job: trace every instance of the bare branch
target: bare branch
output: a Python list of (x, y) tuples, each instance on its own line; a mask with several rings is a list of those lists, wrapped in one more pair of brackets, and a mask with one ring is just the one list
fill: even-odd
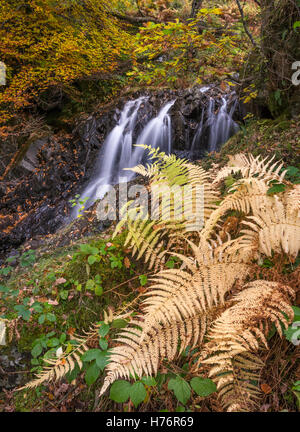
[(160, 22), (159, 20), (153, 17), (140, 17), (128, 15), (124, 15), (117, 12), (112, 12), (111, 15), (121, 20), (123, 20), (133, 24), (136, 24), (149, 22), (151, 21), (156, 23)]
[(239, 9), (242, 21), (243, 26), (245, 31), (251, 42), (253, 46), (257, 47), (257, 45), (252, 36), (246, 24), (242, 7), (239, 0), (236, 0), (237, 5)]

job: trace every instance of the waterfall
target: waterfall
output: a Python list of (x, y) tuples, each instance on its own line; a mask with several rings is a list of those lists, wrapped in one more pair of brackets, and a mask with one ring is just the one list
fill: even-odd
[[(168, 113), (170, 109), (176, 101), (174, 100), (165, 105), (159, 112), (158, 116), (151, 120), (145, 127), (137, 139), (137, 144), (151, 145), (154, 148), (159, 148), (163, 151), (167, 153), (171, 153), (172, 149), (172, 138), (171, 123), (171, 119)], [(143, 148), (136, 147), (133, 153), (132, 159), (130, 165), (127, 167), (133, 167), (142, 162), (145, 162), (144, 158), (146, 157), (147, 153), (146, 154)]]
[[(201, 149), (205, 143), (203, 141), (205, 137), (208, 143), (207, 147), (209, 152), (218, 151), (223, 144), (239, 129), (237, 123), (232, 119), (236, 106), (236, 101), (232, 106), (228, 113), (228, 101), (226, 97), (221, 97), (221, 104), (216, 114), (216, 100), (210, 97), (207, 110), (203, 108), (201, 115), (201, 119), (193, 139), (190, 151), (190, 157), (197, 153), (197, 150)], [(203, 121), (206, 116), (206, 122)]]
[[(111, 187), (121, 181), (129, 181), (134, 177), (134, 173), (125, 170), (125, 168), (133, 167), (140, 163), (145, 162), (147, 153), (143, 148), (137, 147), (133, 147), (133, 137), (138, 111), (141, 105), (147, 98), (143, 97), (126, 103), (123, 110), (119, 121), (107, 137), (103, 144), (101, 152), (96, 163), (96, 169), (91, 180), (81, 195), (80, 200), (86, 200), (84, 204), (85, 208), (89, 208), (93, 204), (96, 199), (101, 199)], [(158, 116), (149, 121), (137, 139), (137, 144), (141, 144), (150, 145), (155, 148), (159, 147), (163, 151), (170, 153), (172, 148), (171, 125), (171, 119), (168, 113), (175, 101), (175, 99), (165, 105), (160, 111)], [(75, 207), (72, 213), (73, 218), (79, 215), (79, 207)]]
[(197, 143), (199, 143), (202, 137), (203, 127), (204, 114), (205, 110), (203, 108), (201, 115), (201, 119), (198, 127), (192, 142), (191, 149), (191, 155), (192, 157), (196, 148)]
[(235, 106), (234, 105), (229, 114), (227, 112), (228, 103), (226, 98), (222, 97), (222, 104), (217, 114), (215, 114), (215, 102), (211, 97), (210, 99), (208, 111), (208, 125), (210, 126), (210, 130), (209, 141), (208, 146), (209, 152), (218, 151), (221, 145), (227, 141), (238, 129), (237, 124), (233, 121), (232, 117), (234, 110)]
[[(120, 171), (127, 167), (131, 157), (132, 147), (132, 136), (136, 121), (138, 111), (141, 105), (147, 98), (143, 97), (126, 103), (122, 112), (118, 123), (109, 134), (105, 140), (96, 163), (96, 168), (91, 180), (81, 195), (80, 200), (86, 200), (85, 205), (85, 209), (93, 204), (96, 199), (101, 199), (109, 189), (111, 184), (115, 184)], [(75, 207), (71, 216), (77, 217), (79, 213), (78, 207)]]
[[(133, 179), (135, 175), (132, 171), (126, 169), (147, 162), (147, 151), (140, 147), (135, 147), (133, 142), (138, 112), (141, 106), (148, 98), (142, 97), (126, 103), (122, 112), (118, 123), (109, 134), (105, 140), (96, 163), (96, 168), (92, 177), (87, 186), (81, 195), (80, 200), (85, 200), (84, 207), (89, 208), (95, 200), (103, 198), (107, 191), (115, 184)], [(239, 128), (232, 118), (235, 108), (235, 104), (233, 104), (228, 114), (228, 102), (226, 97), (222, 97), (218, 110), (216, 110), (216, 101), (210, 96), (208, 108), (202, 110), (201, 118), (192, 142), (190, 153), (191, 158), (206, 143), (210, 152), (219, 150), (220, 146), (229, 139), (229, 138)], [(172, 136), (171, 119), (169, 112), (176, 100), (172, 100), (163, 106), (156, 117), (148, 122), (136, 140), (137, 144), (149, 145), (167, 153), (172, 153)], [(79, 209), (75, 207), (72, 214), (73, 218), (79, 215)], [(205, 94), (210, 87), (203, 87), (200, 91)]]

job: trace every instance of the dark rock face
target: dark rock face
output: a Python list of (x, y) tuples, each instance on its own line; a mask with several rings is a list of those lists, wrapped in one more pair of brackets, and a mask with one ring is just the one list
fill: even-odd
[(26, 365), (27, 361), (26, 356), (18, 351), (16, 347), (13, 346), (5, 349), (5, 355), (4, 353), (0, 355), (1, 368), (0, 373), (0, 392), (4, 390), (2, 389), (9, 390), (13, 388), (21, 386), (24, 382), (24, 374), (22, 374), (22, 370), (20, 373), (16, 373), (16, 370), (24, 369)]
[[(130, 97), (119, 99), (115, 105), (111, 105), (101, 112), (96, 112), (85, 119), (80, 120), (70, 135), (53, 135), (32, 143), (19, 165), (15, 167), (9, 181), (3, 181), (0, 186), (0, 254), (5, 255), (13, 248), (17, 248), (24, 242), (35, 236), (53, 234), (66, 220), (70, 212), (70, 205), (69, 200), (74, 198), (76, 193), (80, 193), (86, 183), (93, 173), (95, 160), (101, 146), (107, 135), (117, 123), (125, 103)], [(172, 119), (172, 135), (174, 152), (183, 157), (188, 157), (191, 144), (201, 118), (202, 110), (209, 104), (209, 97), (219, 100), (225, 92), (216, 86), (212, 86), (205, 92), (199, 87), (180, 91), (164, 90), (143, 94), (149, 98), (140, 106), (133, 139), (136, 139), (148, 121), (155, 116), (164, 104), (171, 100), (177, 99), (169, 113)], [(203, 145), (196, 157), (202, 157), (207, 149), (206, 131), (203, 130)], [(134, 99), (142, 95), (138, 93), (129, 96)], [(233, 95), (229, 105), (235, 100)], [(236, 117), (240, 115), (237, 110)]]

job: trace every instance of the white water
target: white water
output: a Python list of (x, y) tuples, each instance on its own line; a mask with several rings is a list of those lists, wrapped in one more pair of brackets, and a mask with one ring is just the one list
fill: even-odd
[[(98, 160), (96, 163), (97, 168), (91, 180), (81, 195), (80, 200), (87, 199), (83, 207), (88, 208), (93, 204), (96, 199), (102, 199), (111, 186), (120, 182), (129, 181), (134, 177), (134, 173), (124, 169), (133, 167), (145, 161), (147, 153), (143, 148), (137, 147), (133, 147), (133, 134), (136, 122), (138, 111), (141, 105), (147, 98), (142, 97), (126, 103), (118, 123), (110, 133), (103, 144)], [(163, 151), (170, 153), (172, 149), (171, 128), (171, 119), (168, 113), (175, 100), (166, 104), (160, 111), (158, 115), (147, 124), (137, 139), (137, 144), (141, 144), (150, 145), (155, 148), (159, 147)], [(74, 217), (78, 216), (79, 210), (78, 206), (73, 209), (72, 216)]]
[(235, 107), (234, 104), (229, 113), (227, 113), (228, 105), (226, 98), (222, 98), (222, 104), (217, 114), (215, 114), (215, 100), (211, 98), (210, 99), (208, 110), (208, 118), (207, 122), (210, 127), (209, 141), (208, 146), (209, 152), (218, 151), (221, 145), (227, 141), (238, 129), (238, 125), (234, 122), (232, 118)]
[(224, 144), (231, 136), (237, 132), (239, 128), (236, 122), (232, 118), (236, 107), (236, 103), (232, 104), (230, 111), (228, 113), (228, 102), (226, 98), (221, 99), (222, 103), (216, 113), (216, 103), (214, 99), (210, 97), (207, 111), (206, 120), (204, 123), (204, 119), (206, 112), (205, 108), (202, 110), (201, 119), (194, 136), (190, 150), (190, 155), (192, 158), (205, 143), (203, 141), (203, 133), (205, 133), (205, 137), (208, 136), (208, 143), (207, 147), (209, 152), (215, 151), (219, 151), (222, 144)]
[(197, 144), (198, 143), (200, 142), (202, 135), (203, 130), (203, 126), (204, 114), (205, 110), (203, 109), (202, 111), (201, 118), (200, 122), (194, 137), (192, 142), (191, 149), (192, 156), (196, 148)]
[[(159, 112), (158, 116), (151, 120), (145, 127), (142, 132), (137, 139), (137, 144), (142, 144), (150, 146), (154, 148), (159, 148), (166, 153), (171, 153), (172, 147), (171, 119), (168, 113), (170, 109), (176, 101), (174, 100), (165, 105)], [(128, 167), (133, 167), (142, 162), (146, 155), (144, 149), (139, 147), (135, 147), (130, 164)]]

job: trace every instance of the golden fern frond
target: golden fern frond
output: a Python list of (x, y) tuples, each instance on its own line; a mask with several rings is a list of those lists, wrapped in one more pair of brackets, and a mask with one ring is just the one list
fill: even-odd
[(293, 189), (284, 194), (283, 198), (285, 203), (287, 213), (291, 215), (295, 215), (296, 217), (300, 218), (300, 184), (296, 184), (298, 185), (294, 185)]
[(159, 269), (163, 264), (167, 246), (172, 244), (165, 241), (169, 235), (176, 237), (187, 231), (197, 231), (201, 229), (205, 220), (215, 208), (219, 193), (208, 183), (208, 174), (201, 168), (178, 158), (174, 155), (166, 155), (146, 146), (141, 146), (151, 151), (151, 155), (158, 159), (152, 166), (132, 168), (136, 171), (150, 177), (151, 207), (151, 216), (148, 212), (144, 214), (143, 209), (139, 207), (128, 210), (127, 203), (127, 215), (117, 224), (114, 237), (126, 223), (128, 232), (125, 244), (131, 246), (133, 255), (137, 255), (138, 259), (145, 254), (145, 262), (148, 263), (150, 269)]
[(179, 270), (175, 269), (165, 270), (150, 279), (153, 283), (145, 295), (147, 299), (142, 302), (143, 314), (143, 330), (142, 337), (159, 322), (163, 324), (171, 323), (174, 318), (179, 319), (183, 319), (189, 317), (196, 312), (200, 312), (205, 313), (214, 306), (224, 303), (225, 294), (229, 291), (237, 280), (243, 281), (251, 270), (251, 266), (243, 263), (243, 256), (235, 253), (237, 249), (235, 247), (236, 241), (231, 241), (214, 248), (208, 243), (201, 242), (200, 247), (187, 240), (193, 251), (195, 259), (176, 253), (172, 255), (179, 257), (185, 265), (186, 270)]
[(241, 153), (233, 156), (229, 155), (229, 160), (228, 165), (221, 169), (215, 178), (213, 183), (218, 184), (227, 177), (232, 174), (240, 172), (243, 178), (251, 177), (262, 178), (265, 180), (277, 180), (280, 182), (285, 178), (286, 170), (279, 174), (283, 166), (283, 163), (278, 161), (272, 164), (275, 154), (272, 158), (266, 157), (262, 159), (260, 155), (255, 158), (250, 154), (247, 156)]
[(152, 165), (148, 165), (145, 167), (141, 165), (129, 169), (151, 178), (151, 186), (156, 185), (160, 187), (166, 187), (190, 185), (194, 188), (201, 186), (205, 187), (204, 188), (205, 204), (204, 213), (211, 212), (215, 205), (213, 205), (219, 197), (219, 193), (216, 188), (212, 187), (209, 181), (209, 174), (201, 167), (193, 164), (184, 159), (177, 158), (175, 154), (167, 155), (163, 152), (159, 152), (159, 149), (154, 149), (150, 146), (142, 145), (138, 145), (142, 148), (147, 149), (152, 159), (156, 159)]
[[(243, 223), (247, 228), (242, 230), (243, 236), (243, 241), (240, 241), (247, 247), (255, 247), (261, 252), (268, 256), (272, 256), (272, 251), (280, 253), (284, 252), (293, 259), (297, 257), (300, 247), (300, 224), (299, 211), (292, 207), (286, 206), (282, 200), (275, 196), (272, 207), (265, 211), (254, 216), (250, 216)], [(293, 193), (289, 192), (288, 202), (293, 197)]]
[(135, 172), (135, 173), (143, 176), (144, 177), (149, 178), (153, 177), (157, 175), (159, 171), (158, 166), (155, 164), (146, 164), (145, 166), (141, 164), (131, 168), (126, 168), (126, 170), (129, 170)]
[(20, 335), (18, 329), (18, 322), (20, 318), (21, 317), (18, 317), (14, 319), (10, 319), (0, 318), (0, 348), (8, 343), (10, 343), (13, 339), (15, 337), (20, 340)]
[(290, 287), (274, 282), (258, 280), (246, 285), (240, 293), (234, 297), (235, 304), (224, 312), (212, 325), (208, 336), (209, 340), (205, 352), (209, 354), (206, 359), (201, 358), (198, 362), (212, 365), (209, 375), (216, 382), (223, 405), (228, 410), (235, 410), (240, 411), (249, 409), (258, 395), (258, 389), (250, 382), (254, 380), (258, 381), (259, 371), (263, 363), (251, 353), (258, 351), (263, 344), (267, 348), (266, 336), (269, 332), (270, 327), (273, 323), (281, 336), (282, 334), (282, 324), (286, 329), (293, 318), (294, 314), (289, 298), (294, 296), (294, 292)]
[[(216, 203), (220, 196), (219, 190), (213, 186), (209, 179), (208, 173), (199, 166), (195, 165), (191, 163), (187, 163), (186, 165), (188, 172), (188, 184), (192, 185), (193, 192), (196, 196), (195, 195), (195, 199), (197, 203), (202, 203), (203, 209), (203, 222), (208, 219), (210, 215), (216, 208)], [(186, 213), (190, 219), (193, 214), (193, 208)], [(186, 205), (193, 204), (193, 200), (187, 200)]]
[(221, 203), (219, 207), (214, 210), (206, 222), (203, 232), (204, 238), (209, 238), (212, 234), (219, 220), (230, 210), (236, 210), (245, 213), (246, 215), (251, 213), (255, 214), (259, 214), (263, 212), (267, 212), (272, 207), (274, 200), (274, 196), (268, 196), (267, 192), (269, 188), (265, 180), (256, 178), (247, 178), (239, 180), (229, 189), (228, 194)]
[(150, 178), (152, 182), (159, 183), (168, 183), (169, 186), (175, 185), (185, 184), (187, 180), (187, 168), (186, 166), (187, 160), (178, 158), (173, 154), (168, 155), (163, 152), (160, 152), (159, 148), (154, 149), (150, 146), (144, 145), (136, 145), (139, 147), (143, 148), (148, 151), (148, 155), (153, 161), (151, 165), (147, 164), (144, 169), (141, 164), (136, 167), (128, 169)]
[[(194, 347), (202, 341), (206, 330), (206, 317), (202, 314), (198, 313), (192, 315), (188, 318), (179, 321), (173, 320), (171, 324), (163, 325), (159, 324), (141, 341), (143, 323), (138, 321), (132, 322), (130, 327), (123, 330), (116, 340), (122, 344), (111, 350), (110, 362), (106, 368), (108, 373), (104, 381), (100, 395), (102, 395), (113, 382), (119, 378), (123, 377), (128, 379), (156, 374), (160, 363), (163, 359), (172, 360), (188, 346)], [(177, 349), (180, 342), (180, 350)]]
[(149, 269), (155, 268), (155, 272), (164, 262), (163, 239), (167, 232), (165, 224), (157, 224), (156, 221), (142, 220), (138, 219), (135, 221), (128, 220), (127, 225), (128, 233), (124, 245), (128, 245), (132, 250), (132, 256), (137, 255), (137, 259), (140, 259), (144, 254), (144, 262), (148, 264)]
[(81, 356), (89, 349), (87, 345), (88, 341), (97, 334), (99, 326), (95, 326), (94, 330), (92, 329), (88, 336), (84, 337), (75, 335), (72, 337), (78, 344), (73, 346), (73, 350), (69, 353), (65, 353), (60, 356), (55, 358), (45, 359), (43, 360), (50, 366), (43, 367), (42, 371), (36, 375), (35, 379), (29, 382), (24, 386), (18, 389), (19, 390), (27, 389), (36, 387), (46, 382), (58, 381), (74, 369), (76, 364), (78, 365), (81, 370), (83, 364), (81, 360)]

